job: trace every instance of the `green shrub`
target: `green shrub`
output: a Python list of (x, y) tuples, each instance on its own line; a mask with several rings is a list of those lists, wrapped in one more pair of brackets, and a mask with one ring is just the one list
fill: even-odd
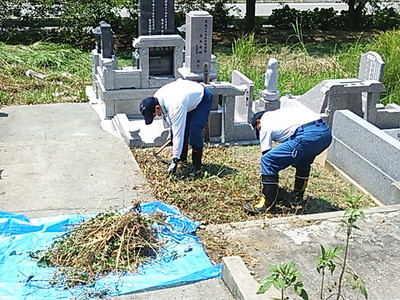
[(204, 1), (200, 0), (185, 0), (177, 2), (175, 13), (175, 25), (178, 27), (186, 23), (186, 13), (192, 11), (196, 11), (201, 10), (209, 12), (213, 17), (213, 30), (215, 31), (229, 28), (235, 24), (235, 19), (231, 13), (235, 9), (225, 6), (229, 2), (233, 2), (230, 0), (211, 0), (207, 1), (207, 6)]
[(268, 24), (273, 26), (277, 28), (284, 29), (292, 28), (291, 24), (292, 24), (297, 20), (295, 19), (300, 17), (300, 11), (289, 7), (289, 5), (284, 5), (283, 8), (277, 9), (272, 10), (272, 14), (268, 18)]
[(391, 8), (385, 8), (377, 10), (373, 16), (373, 28), (375, 29), (382, 30), (395, 29), (400, 27), (400, 14), (395, 11), (393, 7), (389, 7)]
[[(303, 29), (317, 29), (321, 30), (334, 29), (346, 30), (347, 28), (348, 11), (342, 11), (338, 14), (333, 8), (316, 8), (313, 10), (302, 11), (292, 8), (288, 5), (285, 5), (281, 8), (273, 10), (271, 16), (268, 17), (268, 24), (281, 29), (291, 28), (296, 21), (301, 24)], [(375, 29), (384, 30), (399, 28), (400, 24), (400, 14), (390, 7), (375, 9), (372, 14), (363, 13), (360, 17), (359, 23), (358, 25), (360, 29), (367, 30)]]
[[(77, 1), (43, 0), (6, 0), (1, 2), (0, 7), (0, 34), (0, 40), (4, 41), (27, 44), (43, 40), (61, 43), (68, 43), (76, 46), (83, 47), (87, 46), (95, 37), (91, 34), (91, 29), (98, 26), (99, 22), (103, 20), (111, 24), (115, 33), (120, 34), (124, 34), (128, 33), (134, 35), (137, 27), (137, 17), (135, 1), (121, 0), (101, 0), (95, 1), (85, 0)], [(127, 13), (128, 17), (123, 19), (119, 13), (120, 9), (125, 9)]]

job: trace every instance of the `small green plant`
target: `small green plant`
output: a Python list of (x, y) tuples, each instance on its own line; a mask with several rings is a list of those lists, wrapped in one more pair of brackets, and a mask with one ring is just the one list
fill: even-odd
[(295, 33), (295, 35), (299, 41), (301, 48), (304, 52), (304, 53), (308, 54), (307, 48), (306, 48), (304, 40), (303, 32), (302, 28), (302, 24), (301, 19), (299, 21), (299, 18), (296, 18), (296, 20), (295, 24), (291, 24), (293, 29)]
[[(320, 299), (330, 299), (336, 296), (335, 300), (344, 299), (343, 290), (344, 278), (352, 281), (351, 288), (357, 292), (357, 298), (361, 295), (368, 300), (368, 295), (364, 281), (354, 272), (348, 264), (348, 254), (351, 234), (354, 229), (360, 229), (355, 223), (359, 220), (365, 217), (363, 210), (366, 208), (361, 205), (364, 196), (357, 194), (355, 189), (351, 186), (350, 191), (346, 191), (344, 201), (349, 208), (345, 211), (344, 217), (341, 221), (340, 226), (346, 230), (345, 247), (338, 247), (326, 248), (320, 245), (322, 256), (316, 259), (316, 271), (321, 274)], [(281, 296), (280, 300), (288, 300), (284, 293), (292, 284), (295, 291), (302, 299), (308, 299), (308, 296), (302, 285), (304, 284), (299, 280), (303, 277), (295, 267), (295, 261), (284, 264), (267, 266), (267, 268), (273, 273), (261, 282), (257, 293), (264, 293), (273, 286), (277, 289), (281, 291)], [(325, 282), (326, 272), (328, 271), (333, 274), (338, 265), (335, 261), (341, 260), (340, 266), (341, 270), (337, 281), (333, 283), (337, 290), (329, 289), (331, 293), (327, 298), (324, 298)], [(340, 256), (343, 252), (343, 257)]]
[[(363, 210), (366, 207), (359, 206), (364, 196), (360, 195), (356, 195), (354, 187), (350, 189), (350, 191), (345, 193), (346, 197), (345, 202), (351, 207), (345, 211), (345, 218), (341, 221), (341, 226), (346, 228), (346, 238), (344, 250), (344, 255), (341, 267), (341, 272), (339, 276), (337, 293), (336, 295), (336, 299), (339, 300), (342, 295), (343, 278), (346, 271), (350, 239), (353, 229), (360, 229), (355, 223), (359, 220), (365, 217)], [(348, 273), (351, 275), (347, 277), (355, 279), (352, 286), (353, 289), (357, 289), (368, 300), (368, 296), (364, 282), (359, 277), (358, 275), (352, 273)]]
[(321, 299), (323, 299), (324, 295), (325, 280), (325, 276), (327, 269), (332, 275), (336, 268), (336, 264), (334, 260), (335, 260), (339, 259), (340, 255), (343, 251), (343, 248), (339, 247), (335, 247), (327, 249), (326, 249), (321, 245), (320, 244), (322, 256), (319, 258), (317, 258), (317, 267), (316, 265), (317, 272), (321, 274), (320, 298)]
[(302, 299), (307, 300), (308, 296), (307, 292), (304, 290), (302, 281), (303, 277), (299, 271), (295, 268), (295, 261), (289, 261), (291, 262), (278, 265), (271, 265), (267, 268), (273, 273), (262, 281), (259, 289), (256, 294), (263, 294), (273, 286), (281, 292), (281, 298), (276, 298), (279, 300), (289, 300), (289, 297), (285, 296), (285, 291), (293, 285), (294, 290)]

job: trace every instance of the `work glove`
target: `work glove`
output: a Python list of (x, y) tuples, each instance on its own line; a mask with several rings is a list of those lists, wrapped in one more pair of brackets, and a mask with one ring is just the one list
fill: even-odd
[(168, 168), (168, 174), (174, 174), (176, 171), (178, 164), (178, 160), (177, 158), (173, 158)]

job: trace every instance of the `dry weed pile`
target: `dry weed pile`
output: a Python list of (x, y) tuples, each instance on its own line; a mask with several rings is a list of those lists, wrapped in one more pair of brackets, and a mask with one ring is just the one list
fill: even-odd
[[(161, 241), (157, 239), (151, 225), (153, 221), (138, 212), (138, 203), (135, 208), (123, 214), (112, 212), (102, 213), (76, 226), (63, 238), (55, 242), (50, 249), (45, 252), (38, 264), (42, 265), (58, 267), (58, 270), (50, 283), (54, 285), (61, 285), (70, 287), (83, 284), (92, 285), (97, 277), (112, 272), (118, 274), (125, 272), (136, 272), (139, 266), (157, 255), (163, 245)], [(156, 215), (154, 219), (162, 217)]]

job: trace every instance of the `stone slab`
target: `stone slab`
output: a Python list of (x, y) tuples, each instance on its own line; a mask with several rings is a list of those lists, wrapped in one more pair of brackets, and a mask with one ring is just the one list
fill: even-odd
[(228, 288), (235, 299), (242, 300), (257, 300), (266, 299), (266, 297), (274, 297), (278, 298), (279, 294), (277, 290), (271, 289), (264, 294), (257, 294), (258, 288), (259, 290), (259, 285), (256, 281), (251, 275), (249, 271), (242, 260), (239, 256), (223, 257), (222, 260), (222, 279), (225, 284)]
[(400, 181), (400, 161), (396, 158), (400, 157), (400, 142), (376, 127), (349, 111), (345, 110), (343, 111), (337, 111), (334, 116), (334, 120), (332, 129), (333, 141), (328, 151), (328, 161), (342, 170), (365, 189), (380, 201), (386, 204), (395, 204), (400, 202), (393, 189), (392, 183)]

